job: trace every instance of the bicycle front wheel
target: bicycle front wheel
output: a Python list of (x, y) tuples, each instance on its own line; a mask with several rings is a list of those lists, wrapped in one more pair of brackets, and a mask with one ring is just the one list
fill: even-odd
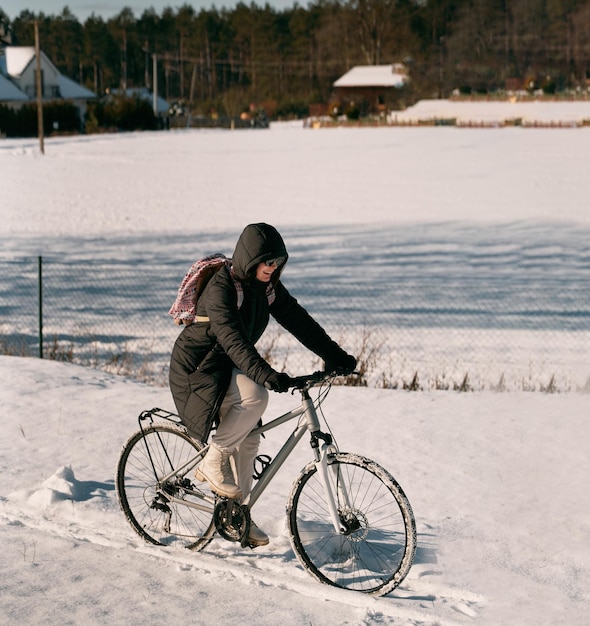
[(122, 510), (135, 531), (147, 541), (159, 545), (182, 545), (190, 549), (200, 550), (211, 541), (215, 532), (213, 520), (215, 497), (206, 483), (199, 483), (192, 475), (201, 446), (182, 429), (173, 425), (155, 424), (133, 434), (124, 446), (118, 462), (116, 480), (117, 494)]
[(346, 528), (345, 532), (335, 530), (330, 514), (322, 481), (313, 462), (308, 464), (294, 484), (287, 509), (291, 545), (303, 567), (320, 582), (342, 588), (378, 596), (387, 594), (401, 583), (411, 568), (416, 548), (416, 532), (414, 516), (408, 500), (401, 488), (392, 476), (375, 462), (355, 454), (337, 453), (328, 457), (328, 477), (337, 507), (340, 525)]

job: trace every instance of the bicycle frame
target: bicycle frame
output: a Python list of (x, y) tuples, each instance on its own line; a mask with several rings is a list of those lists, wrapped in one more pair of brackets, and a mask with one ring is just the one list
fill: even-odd
[[(337, 451), (330, 436), (321, 433), (316, 408), (306, 388), (302, 392), (302, 404), (299, 408), (292, 410), (262, 426), (252, 431), (252, 435), (261, 434), (292, 419), (302, 416), (304, 417), (288, 438), (274, 458), (261, 474), (258, 481), (242, 504), (251, 508), (265, 490), (272, 479), (303, 437), (306, 432), (310, 432), (312, 436), (312, 448), (314, 452), (316, 466), (324, 488), (332, 522), (336, 532), (344, 532), (346, 528), (341, 521), (328, 477), (327, 460), (328, 454)], [(324, 443), (320, 447), (317, 439), (323, 439)], [(344, 500), (348, 502), (347, 494), (343, 493)]]
[[(314, 452), (314, 460), (325, 494), (332, 523), (337, 534), (345, 532), (346, 528), (341, 519), (328, 475), (328, 455), (338, 452), (330, 435), (321, 432), (320, 425), (315, 405), (307, 387), (300, 390), (302, 401), (300, 406), (289, 411), (252, 431), (250, 436), (262, 434), (296, 418), (301, 418), (297, 426), (287, 439), (274, 458), (264, 469), (250, 493), (241, 504), (250, 509), (260, 497), (307, 431), (311, 434), (311, 446)], [(164, 484), (177, 475), (185, 475), (203, 458), (209, 448), (208, 444), (196, 456), (179, 468), (175, 469), (159, 481)], [(175, 497), (171, 494), (165, 494), (167, 500), (178, 504), (213, 513), (214, 505), (213, 501), (208, 505), (202, 505)], [(340, 482), (338, 486), (343, 503), (349, 507), (349, 498), (343, 486)], [(145, 412), (139, 419), (152, 418), (152, 412)], [(169, 420), (172, 414), (163, 415), (158, 416)], [(319, 440), (324, 441), (320, 446)]]
[(274, 458), (262, 473), (249, 495), (245, 499), (243, 504), (251, 508), (257, 500), (302, 438), (306, 432), (319, 432), (319, 423), (313, 402), (306, 391), (301, 406), (288, 412), (264, 425), (253, 430), (250, 435), (261, 434), (297, 417), (304, 415), (306, 419), (298, 424), (297, 428), (293, 431)]

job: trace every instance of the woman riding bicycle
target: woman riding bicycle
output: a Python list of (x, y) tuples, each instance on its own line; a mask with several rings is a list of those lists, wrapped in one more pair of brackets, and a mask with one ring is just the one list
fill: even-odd
[[(274, 227), (263, 223), (247, 225), (239, 237), (232, 259), (231, 268), (223, 267), (211, 278), (198, 300), (195, 322), (184, 329), (175, 342), (170, 361), (170, 388), (179, 414), (190, 435), (202, 441), (206, 441), (212, 423), (219, 422), (208, 452), (196, 473), (197, 479), (208, 482), (212, 490), (220, 496), (240, 500), (249, 493), (252, 485), (253, 464), (258, 452), (260, 437), (248, 437), (249, 433), (259, 422), (268, 402), (268, 389), (278, 392), (287, 392), (292, 379), (285, 373), (277, 372), (261, 356), (254, 346), (268, 325), (270, 315), (305, 346), (324, 360), (326, 369), (346, 374), (354, 371), (357, 359), (340, 348), (287, 290), (279, 279), (289, 256), (282, 238)], [(268, 545), (269, 537), (252, 522), (248, 539), (251, 546)], [(243, 301), (238, 306), (238, 289), (243, 293)]]

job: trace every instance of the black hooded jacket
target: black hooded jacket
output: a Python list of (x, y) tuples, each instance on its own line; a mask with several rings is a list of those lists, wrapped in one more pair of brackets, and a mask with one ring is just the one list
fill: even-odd
[[(326, 361), (336, 360), (344, 353), (287, 290), (280, 281), (280, 275), (288, 258), (283, 239), (273, 226), (261, 223), (247, 226), (238, 240), (232, 259), (231, 273), (225, 266), (214, 274), (199, 298), (196, 313), (198, 319), (208, 318), (208, 321), (199, 321), (185, 328), (179, 336), (172, 351), (170, 367), (170, 386), (177, 409), (191, 436), (201, 440), (206, 440), (230, 381), (233, 366), (262, 386), (275, 371), (260, 355), (254, 346), (268, 325), (270, 314), (306, 347)], [(273, 274), (274, 300), (267, 296), (267, 283), (258, 282), (255, 277), (257, 267), (261, 262), (279, 258), (285, 259)], [(243, 302), (238, 309), (238, 298), (234, 278), (240, 282), (243, 290)]]

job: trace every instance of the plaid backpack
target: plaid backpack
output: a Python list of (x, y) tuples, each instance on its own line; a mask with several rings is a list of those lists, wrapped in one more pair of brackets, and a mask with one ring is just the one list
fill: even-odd
[[(197, 301), (212, 276), (224, 266), (229, 268), (231, 274), (231, 259), (220, 253), (216, 253), (198, 260), (191, 267), (186, 274), (179, 288), (176, 299), (169, 311), (176, 325), (190, 325), (195, 321)], [(244, 297), (242, 283), (231, 275), (236, 289), (238, 310), (242, 305)], [(266, 292), (269, 305), (274, 302), (275, 294), (273, 286), (269, 282)], [(196, 321), (208, 321), (208, 317), (204, 319)]]

